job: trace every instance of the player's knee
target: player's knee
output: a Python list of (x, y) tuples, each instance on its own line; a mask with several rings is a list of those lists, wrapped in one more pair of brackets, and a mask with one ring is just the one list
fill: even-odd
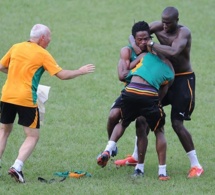
[(143, 117), (138, 117), (136, 120), (135, 127), (136, 125), (136, 133), (137, 137), (139, 135), (147, 136), (149, 132), (149, 128), (145, 118)]
[(165, 136), (164, 131), (160, 130), (162, 129), (158, 129), (154, 132), (156, 137), (157, 143), (158, 141), (160, 146), (162, 145), (160, 144), (165, 145), (166, 145), (166, 140)]
[(136, 128), (146, 128), (148, 126), (145, 118), (143, 117), (138, 117), (136, 120), (136, 124), (135, 122)]
[(119, 121), (121, 117), (120, 109), (116, 108), (113, 109), (112, 108), (109, 114), (108, 120), (111, 121)]
[(182, 130), (183, 132), (184, 127), (183, 126), (183, 121), (177, 120), (172, 120), (172, 127), (177, 134), (179, 134)]
[(0, 129), (2, 135), (8, 137), (10, 134), (12, 130), (13, 126), (12, 124), (1, 124)]

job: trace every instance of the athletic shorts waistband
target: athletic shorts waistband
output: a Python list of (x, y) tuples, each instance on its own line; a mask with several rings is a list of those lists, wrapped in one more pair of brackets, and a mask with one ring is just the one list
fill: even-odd
[(176, 73), (175, 76), (179, 76), (188, 75), (194, 74), (194, 72), (184, 72), (182, 73)]
[(158, 96), (158, 90), (153, 87), (152, 86), (140, 83), (137, 83), (133, 82), (129, 84), (125, 87), (125, 91), (129, 93), (132, 93), (140, 95), (154, 96)]

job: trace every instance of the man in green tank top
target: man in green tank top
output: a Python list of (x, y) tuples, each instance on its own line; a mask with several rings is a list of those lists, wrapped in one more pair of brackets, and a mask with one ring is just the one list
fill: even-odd
[[(120, 49), (120, 58), (119, 60), (117, 70), (118, 68), (118, 76), (119, 80), (125, 83), (125, 86), (129, 83), (131, 78), (127, 76), (130, 75), (130, 70), (135, 67), (142, 57), (142, 56), (136, 54), (134, 50), (130, 44)], [(120, 121), (121, 117), (120, 104), (121, 106), (121, 93), (119, 96), (114, 102), (111, 107), (107, 123), (107, 129), (108, 139), (109, 139), (111, 135), (116, 124)], [(144, 31), (148, 31), (149, 27), (147, 23), (143, 22), (138, 25), (134, 25), (133, 32), (132, 34), (136, 35), (139, 32)], [(139, 53), (146, 52), (147, 48), (146, 44), (143, 44), (139, 35), (137, 35), (135, 41), (139, 48), (141, 48), (141, 52)], [(144, 129), (145, 127), (144, 121), (143, 123), (141, 118), (136, 121), (137, 124), (136, 124), (139, 128)], [(115, 156), (117, 153), (117, 146), (112, 152), (111, 156)]]

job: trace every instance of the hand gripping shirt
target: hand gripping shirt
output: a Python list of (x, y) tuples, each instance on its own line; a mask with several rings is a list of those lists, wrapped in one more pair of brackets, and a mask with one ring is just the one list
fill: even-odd
[(49, 52), (37, 44), (30, 42), (24, 42), (13, 45), (1, 60), (0, 62), (4, 67), (8, 68), (8, 72), (6, 81), (2, 89), (2, 94), (1, 101), (13, 104), (29, 107), (37, 107), (37, 90), (40, 79), (45, 70), (49, 72), (50, 75), (54, 75), (62, 70), (54, 59)]

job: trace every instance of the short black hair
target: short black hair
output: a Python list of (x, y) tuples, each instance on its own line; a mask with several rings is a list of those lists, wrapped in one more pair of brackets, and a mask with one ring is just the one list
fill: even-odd
[(149, 34), (150, 36), (150, 29), (148, 23), (144, 21), (140, 21), (136, 23), (135, 23), (132, 28), (132, 34), (135, 38), (137, 32), (142, 31), (147, 31)]

